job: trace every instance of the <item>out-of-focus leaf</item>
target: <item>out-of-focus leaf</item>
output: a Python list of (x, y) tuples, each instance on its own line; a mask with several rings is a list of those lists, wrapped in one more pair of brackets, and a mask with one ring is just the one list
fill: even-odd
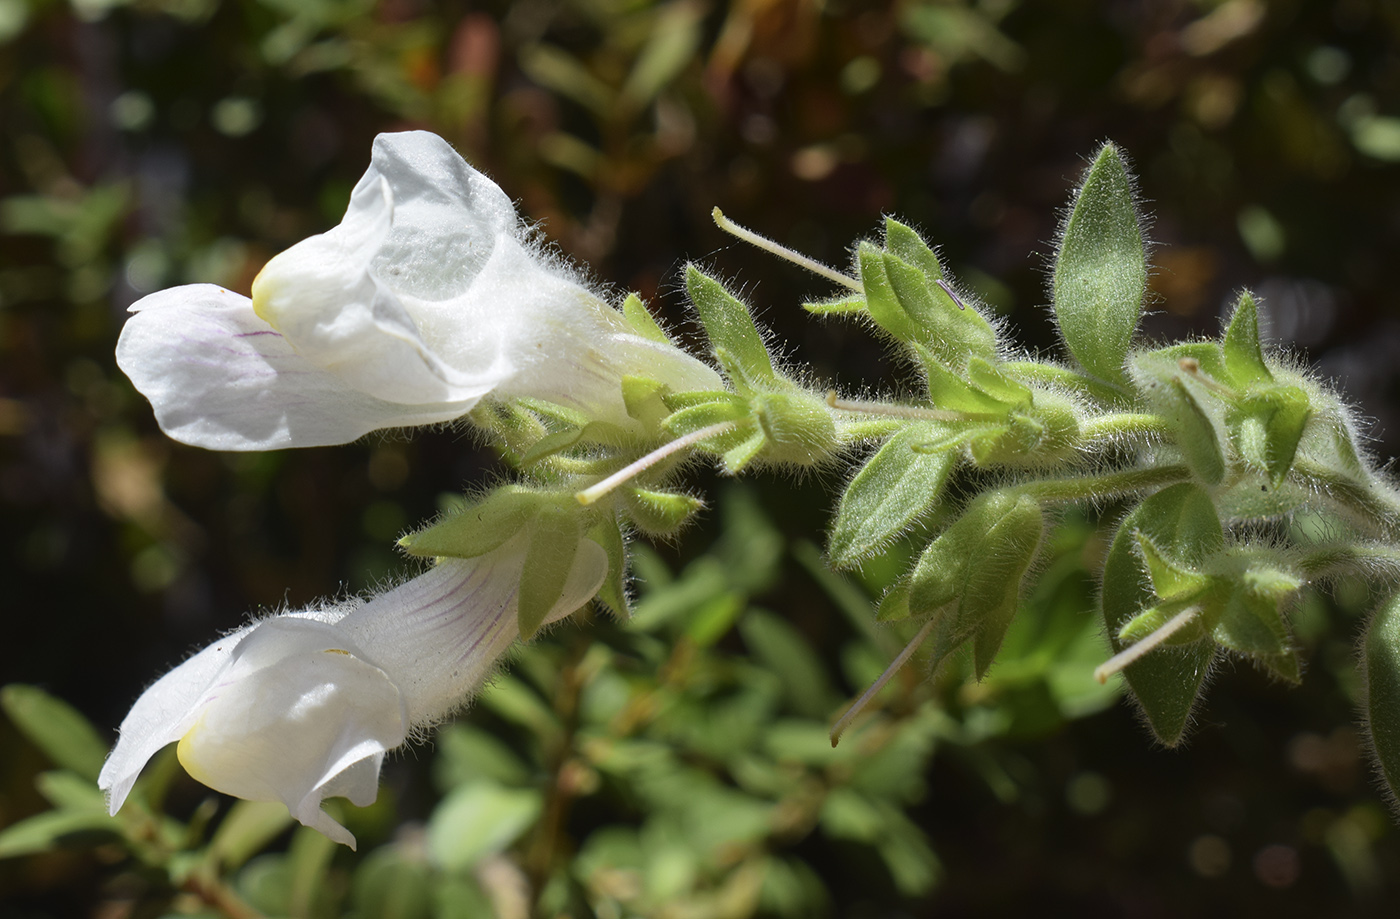
[(122, 824), (116, 818), (110, 817), (102, 810), (49, 810), (0, 829), (0, 858), (8, 858), (48, 851), (60, 845), (66, 837), (97, 832), (121, 833)]
[(18, 729), (56, 764), (66, 768), (95, 783), (109, 748), (88, 721), (70, 705), (36, 687), (23, 684), (9, 684), (0, 691), (0, 705)]
[(478, 782), (453, 790), (438, 806), (429, 820), (427, 830), (428, 851), (434, 862), (449, 870), (468, 869), (485, 857), (500, 852), (514, 841), (539, 818), (544, 803), (539, 792), (533, 789), (512, 789), (487, 782)]
[(286, 806), (279, 802), (260, 802), (241, 800), (234, 803), (216, 831), (207, 849), (206, 858), (211, 863), (231, 872), (241, 866), (290, 826), (294, 822)]

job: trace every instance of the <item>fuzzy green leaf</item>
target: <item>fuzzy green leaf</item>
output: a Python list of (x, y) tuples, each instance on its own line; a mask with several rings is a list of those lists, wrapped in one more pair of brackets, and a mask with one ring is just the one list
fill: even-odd
[(849, 566), (878, 551), (938, 504), (956, 457), (953, 449), (934, 453), (916, 452), (912, 447), (937, 435), (936, 426), (932, 424), (911, 425), (890, 438), (855, 476), (840, 499), (827, 552), (834, 567)]
[(1054, 314), (1069, 352), (1086, 370), (1112, 383), (1125, 382), (1123, 365), (1141, 314), (1146, 287), (1147, 267), (1144, 241), (1133, 198), (1133, 185), (1118, 147), (1105, 143), (1085, 175), (1064, 228), (1055, 263), (1053, 278)]

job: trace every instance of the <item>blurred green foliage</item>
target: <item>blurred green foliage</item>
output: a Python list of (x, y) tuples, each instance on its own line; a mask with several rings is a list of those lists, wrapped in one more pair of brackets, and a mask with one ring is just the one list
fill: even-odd
[[(867, 626), (870, 600), (908, 566), (899, 546), (864, 567), (859, 584), (826, 573), (815, 552), (830, 492), (818, 481), (774, 483), (723, 505), (740, 523), (638, 556), (638, 620), (564, 627), (526, 653), (465, 718), (397, 764), (376, 807), (345, 817), (367, 845), (351, 856), (260, 805), (221, 806), (182, 777), (170, 754), (143, 780), (140, 806), (109, 819), (86, 781), (92, 743), (68, 699), (105, 740), (145, 681), (248, 613), (376, 584), (402, 570), (391, 540), (485, 474), (492, 460), (449, 431), (278, 455), (214, 455), (167, 442), (111, 360), (125, 306), (162, 286), (204, 280), (244, 291), (269, 255), (336, 222), (378, 130), (432, 128), (497, 179), (562, 250), (681, 321), (677, 268), (701, 256), (767, 303), (775, 291), (828, 292), (741, 249), (720, 251), (710, 207), (833, 264), (889, 210), (921, 228), (1034, 346), (1050, 347), (1043, 262), (1069, 182), (1106, 136), (1134, 157), (1155, 222), (1153, 336), (1213, 331), (1229, 292), (1246, 283), (1262, 294), (1274, 339), (1313, 355), (1375, 419), (1380, 450), (1396, 453), (1398, 322), (1388, 269), (1400, 259), (1400, 15), (1384, 0), (1031, 4), (1004, 0), (905, 0), (864, 4), (794, 0), (544, 0), (428, 3), (423, 0), (0, 0), (0, 575), (8, 589), (0, 677), (49, 690), (9, 689), (0, 736), (0, 898), (15, 915), (237, 913), (239, 902), (285, 915), (478, 915), (489, 902), (498, 914), (651, 915), (864, 915), (908, 911), (1173, 915), (1184, 911), (1380, 915), (1400, 873), (1396, 833), (1371, 791), (1354, 731), (1353, 646), (1370, 597), (1303, 606), (1293, 620), (1310, 671), (1293, 694), (1248, 672), (1224, 675), (1189, 751), (1163, 753), (1087, 677), (1106, 652), (1089, 612), (1105, 547), (1092, 517), (1071, 527), (983, 682), (958, 658), (929, 683), (913, 668), (884, 689), (879, 709), (833, 752), (823, 736), (830, 716), (884, 667), (902, 640)], [(863, 337), (793, 310), (762, 317), (821, 376), (873, 380), (900, 373)]]

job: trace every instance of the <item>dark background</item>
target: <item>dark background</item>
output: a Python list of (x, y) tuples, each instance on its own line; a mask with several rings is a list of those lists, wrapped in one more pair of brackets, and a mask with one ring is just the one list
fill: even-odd
[[(379, 130), (435, 129), (504, 187), (551, 240), (618, 291), (638, 290), (681, 331), (694, 336), (677, 282), (685, 259), (699, 259), (742, 288), (793, 359), (848, 388), (893, 386), (899, 375), (878, 344), (854, 326), (806, 320), (798, 303), (832, 294), (820, 280), (722, 236), (709, 220), (710, 207), (838, 268), (889, 212), (921, 228), (959, 280), (1008, 318), (1027, 349), (1057, 354), (1045, 307), (1046, 268), (1062, 207), (1085, 160), (1108, 138), (1132, 156), (1155, 244), (1150, 337), (1214, 333), (1233, 292), (1246, 285), (1262, 296), (1272, 339), (1352, 395), (1382, 458), (1400, 449), (1400, 319), (1389, 278), (1400, 256), (1400, 9), (1380, 0), (1301, 2), (826, 3), (789, 0), (469, 3), (165, 0), (76, 4), (0, 0), (0, 585), (0, 680), (39, 683), (109, 729), (154, 675), (247, 614), (370, 586), (398, 569), (391, 540), (494, 465), (466, 436), (445, 430), (279, 454), (218, 455), (169, 442), (111, 358), (126, 307), (148, 291), (207, 280), (243, 292), (271, 254), (336, 222)], [(1243, 666), (1221, 672), (1187, 750), (1158, 750), (1125, 705), (1010, 751), (1047, 790), (1000, 802), (953, 757), (939, 758), (920, 819), (949, 870), (929, 904), (943, 916), (1069, 910), (1085, 915), (1176, 915), (1182, 911), (1354, 916), (1394, 896), (1400, 841), (1357, 739), (1352, 651), (1370, 598), (1349, 588), (1337, 602), (1306, 607), (1298, 632), (1311, 663), (1302, 688), (1288, 691)], [(0, 726), (0, 825), (40, 807), (29, 785), (38, 760), (7, 724)], [(775, 518), (800, 532), (841, 483), (768, 480), (758, 483)], [(659, 19), (679, 38), (659, 93), (618, 93)], [(1113, 796), (1088, 819), (1050, 778), (1089, 769), (1107, 780)], [(797, 619), (827, 612), (782, 609), (782, 589), (764, 602)]]

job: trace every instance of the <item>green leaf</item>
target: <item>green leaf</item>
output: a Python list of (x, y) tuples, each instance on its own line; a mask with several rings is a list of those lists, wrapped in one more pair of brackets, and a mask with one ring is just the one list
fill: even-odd
[(1110, 143), (1103, 146), (1084, 176), (1062, 234), (1053, 274), (1054, 313), (1063, 338), (1071, 354), (1086, 370), (1111, 383), (1125, 383), (1123, 365), (1141, 313), (1147, 278), (1146, 252), (1141, 228), (1134, 204), (1133, 185), (1118, 147)]
[(731, 294), (716, 280), (706, 275), (693, 264), (687, 267), (686, 276), (687, 291), (698, 312), (710, 341), (717, 354), (723, 350), (742, 371), (745, 379), (758, 383), (771, 383), (776, 377), (769, 354), (747, 306)]
[(399, 545), (411, 555), (422, 557), (445, 557), (468, 558), (480, 556), (499, 548), (516, 535), (549, 503), (556, 500), (554, 496), (516, 485), (507, 485), (494, 490), (425, 529), (400, 539)]
[(545, 505), (531, 522), (529, 542), (522, 571), (518, 599), (518, 619), (521, 638), (526, 641), (532, 638), (562, 597), (580, 542), (580, 521), (578, 515), (556, 505)]
[(1400, 596), (1394, 596), (1387, 599), (1374, 615), (1364, 640), (1364, 705), (1372, 748), (1381, 773), (1390, 791), (1393, 805), (1400, 800)]
[(634, 292), (628, 294), (622, 305), (622, 310), (624, 317), (635, 333), (644, 338), (663, 344), (672, 344), (670, 339), (651, 314), (639, 294)]
[(891, 437), (859, 471), (841, 497), (828, 547), (828, 555), (834, 567), (849, 566), (878, 551), (939, 504), (950, 472), (956, 463), (955, 451), (917, 452), (912, 447), (936, 435), (934, 424), (913, 424)]
[(437, 807), (428, 821), (426, 836), (428, 853), (434, 863), (449, 871), (462, 871), (470, 868), (488, 856), (501, 852), (538, 820), (543, 809), (542, 795), (538, 790), (505, 788), (488, 782), (479, 782), (453, 790)]
[(1226, 370), (1233, 385), (1242, 386), (1252, 383), (1272, 382), (1274, 378), (1264, 361), (1258, 325), (1257, 303), (1247, 290), (1240, 294), (1222, 342), (1221, 348)]
[(881, 599), (877, 610), (876, 619), (880, 622), (889, 622), (902, 620), (908, 618), (911, 614), (910, 600), (911, 580), (907, 578), (902, 578), (888, 589)]
[(950, 369), (942, 361), (915, 343), (912, 348), (919, 357), (927, 374), (930, 403), (938, 409), (985, 416), (990, 420), (1003, 420), (1012, 407), (979, 387), (966, 381)]
[(74, 707), (34, 686), (16, 683), (7, 685), (0, 692), (0, 705), (17, 728), (55, 763), (95, 783), (107, 754), (108, 747), (88, 721)]
[[(1154, 604), (1150, 572), (1140, 550), (1140, 537), (1150, 540), (1160, 555), (1179, 568), (1199, 567), (1224, 545), (1223, 531), (1209, 495), (1196, 484), (1182, 483), (1155, 493), (1131, 512), (1120, 525), (1105, 561), (1101, 597), (1106, 627), (1115, 652), (1127, 646), (1118, 636), (1125, 626)], [(1124, 675), (1158, 740), (1169, 747), (1180, 742), (1217, 649), (1208, 638), (1183, 647), (1159, 647), (1126, 668)]]

